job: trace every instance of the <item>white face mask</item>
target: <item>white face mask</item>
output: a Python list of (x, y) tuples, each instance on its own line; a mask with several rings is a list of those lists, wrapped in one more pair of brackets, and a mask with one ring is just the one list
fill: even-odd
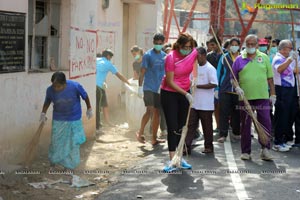
[(236, 53), (239, 49), (239, 46), (230, 46), (230, 50), (232, 53)]
[(246, 47), (246, 52), (250, 54), (254, 54), (256, 52), (256, 48), (254, 47), (250, 48)]

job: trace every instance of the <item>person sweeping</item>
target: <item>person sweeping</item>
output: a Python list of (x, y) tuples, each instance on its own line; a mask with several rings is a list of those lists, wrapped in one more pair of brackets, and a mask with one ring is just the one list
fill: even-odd
[[(167, 135), (170, 161), (174, 158), (175, 152), (180, 140), (183, 127), (186, 123), (189, 108), (193, 101), (193, 97), (190, 93), (190, 87), (191, 85), (190, 76), (193, 70), (196, 66), (197, 50), (193, 47), (195, 47), (195, 43), (193, 39), (189, 34), (185, 33), (181, 33), (178, 38), (176, 42), (174, 43), (172, 51), (166, 56), (165, 65), (165, 70), (166, 74), (162, 81), (161, 88), (161, 102), (163, 110), (165, 114), (168, 132), (168, 137)], [(171, 172), (177, 170), (177, 167), (170, 162), (167, 164), (162, 171), (167, 172)], [(193, 167), (183, 159), (181, 159), (181, 168), (187, 169), (191, 169)]]
[(55, 72), (51, 78), (52, 85), (47, 88), (46, 95), (40, 119), (41, 122), (46, 122), (47, 118), (46, 113), (51, 103), (53, 103), (53, 115), (51, 139), (48, 155), (50, 162), (50, 166), (60, 165), (67, 169), (75, 169), (80, 163), (80, 145), (84, 143), (86, 139), (81, 118), (82, 114), (80, 99), (81, 98), (85, 101), (87, 108), (86, 114), (88, 119), (92, 118), (93, 113), (88, 95), (84, 88), (78, 83), (74, 81), (68, 80), (63, 72)]

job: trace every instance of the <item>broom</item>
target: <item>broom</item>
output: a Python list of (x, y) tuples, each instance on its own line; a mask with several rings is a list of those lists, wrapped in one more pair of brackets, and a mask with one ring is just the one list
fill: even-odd
[(42, 121), (39, 126), (33, 137), (25, 151), (25, 156), (24, 161), (23, 163), (25, 167), (26, 167), (30, 166), (35, 156), (37, 149), (41, 133), (44, 126), (45, 122)]
[[(244, 103), (245, 109), (245, 110), (251, 118), (258, 134), (258, 136), (260, 140), (263, 145), (267, 145), (268, 142), (270, 137), (271, 137), (269, 133), (267, 133), (266, 129), (259, 123), (248, 101), (244, 95), (241, 97)], [(219, 48), (229, 68), (233, 78), (233, 84), (235, 87), (239, 87), (238, 81), (237, 80), (233, 72), (232, 67), (228, 61), (224, 53), (218, 40), (214, 31), (213, 27), (211, 25), (211, 28), (213, 35), (217, 42)]]
[[(190, 115), (191, 105), (189, 105), (187, 117), (185, 126), (182, 128), (182, 132), (180, 140), (174, 155), (170, 163), (170, 166), (174, 166), (180, 168), (181, 166), (181, 162), (183, 154), (183, 152), (184, 146), (187, 153), (187, 148), (185, 142), (185, 141), (187, 134), (188, 124)], [(193, 73), (193, 79), (195, 82), (197, 75), (197, 64), (194, 68)], [(192, 95), (194, 95), (194, 92), (195, 84), (192, 84), (191, 91), (192, 89)]]
[(183, 150), (185, 146), (186, 148), (185, 141), (187, 134), (187, 128), (190, 114), (191, 106), (190, 104), (187, 117), (185, 126), (182, 128), (182, 132), (179, 144), (178, 145), (175, 153), (170, 163), (171, 166), (174, 166), (180, 168), (181, 166), (181, 162), (183, 154)]

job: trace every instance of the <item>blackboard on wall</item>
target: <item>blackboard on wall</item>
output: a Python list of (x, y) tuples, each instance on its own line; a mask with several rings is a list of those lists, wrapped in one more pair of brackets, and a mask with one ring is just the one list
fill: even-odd
[(26, 19), (24, 13), (6, 12), (0, 11), (0, 73), (25, 71), (25, 25)]

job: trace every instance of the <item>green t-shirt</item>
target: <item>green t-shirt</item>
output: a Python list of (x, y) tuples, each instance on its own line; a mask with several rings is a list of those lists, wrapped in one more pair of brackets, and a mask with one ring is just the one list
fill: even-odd
[(268, 80), (269, 78), (273, 78), (273, 73), (271, 65), (270, 60), (267, 55), (257, 50), (256, 52), (256, 56), (253, 60), (249, 61), (246, 51), (242, 52), (241, 56), (243, 60), (243, 61), (239, 63), (246, 63), (246, 64), (238, 74), (239, 78), (240, 87), (244, 90), (245, 97), (249, 100), (262, 99), (268, 99), (269, 97), (268, 86)]

